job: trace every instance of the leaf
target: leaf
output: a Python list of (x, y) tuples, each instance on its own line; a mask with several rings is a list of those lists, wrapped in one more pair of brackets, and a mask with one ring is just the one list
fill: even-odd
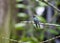
[(44, 33), (43, 31), (40, 35), (40, 41), (43, 41), (44, 37)]
[(48, 5), (44, 3), (40, 1), (39, 0), (39, 5), (42, 6), (46, 6)]
[(26, 8), (26, 5), (22, 4), (16, 4), (16, 7), (19, 8)]
[(31, 37), (31, 40), (35, 42), (38, 42), (38, 39), (34, 37)]
[(28, 19), (28, 15), (24, 13), (18, 13), (17, 16), (18, 18), (19, 16), (20, 20), (24, 20)]
[(17, 16), (20, 17), (27, 17), (27, 14), (23, 13), (18, 13)]
[(60, 27), (57, 27), (58, 30), (60, 30)]
[(24, 37), (20, 40), (25, 41), (29, 41), (29, 38), (28, 37)]
[(48, 31), (52, 34), (57, 35), (59, 34), (56, 30), (52, 29), (51, 29)]
[(26, 28), (24, 28), (26, 24), (24, 23), (17, 23), (19, 24), (15, 24), (15, 28), (18, 30), (24, 30)]
[(41, 16), (36, 16), (40, 22), (44, 22), (45, 24), (46, 20)]

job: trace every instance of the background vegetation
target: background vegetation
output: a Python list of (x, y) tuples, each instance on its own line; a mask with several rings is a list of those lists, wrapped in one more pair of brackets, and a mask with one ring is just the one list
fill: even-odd
[[(0, 3), (1, 1), (0, 8), (0, 13), (1, 11), (0, 16), (0, 43), (60, 43), (60, 37), (59, 39), (60, 35), (60, 14), (59, 16), (60, 12), (60, 0), (1, 0)], [(39, 22), (40, 20), (40, 25), (36, 26), (33, 20), (33, 17), (35, 15), (37, 19), (38, 17)]]

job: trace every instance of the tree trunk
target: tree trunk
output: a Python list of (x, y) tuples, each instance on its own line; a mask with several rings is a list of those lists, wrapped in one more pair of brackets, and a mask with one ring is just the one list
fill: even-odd
[[(15, 7), (14, 9), (15, 3), (14, 5), (15, 1), (16, 0), (0, 0), (0, 43), (9, 43), (9, 40), (8, 40), (10, 38), (10, 34), (11, 30), (10, 28), (11, 26), (10, 27), (11, 23), (11, 19), (14, 13), (14, 11)], [(7, 39), (7, 38), (8, 38), (8, 39)]]

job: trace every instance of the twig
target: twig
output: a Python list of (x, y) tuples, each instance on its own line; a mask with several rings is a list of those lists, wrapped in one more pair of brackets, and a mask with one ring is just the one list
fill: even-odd
[[(45, 41), (40, 42), (38, 43), (42, 43), (46, 42), (51, 41), (60, 37), (60, 35), (55, 37), (54, 37)], [(7, 38), (3, 37), (1, 38), (4, 39), (16, 42), (21, 43), (23, 42), (12, 39)]]
[(49, 5), (54, 8), (54, 9), (60, 13), (60, 10), (56, 7), (50, 3), (46, 1), (41, 1)]
[[(44, 25), (53, 26), (60, 26), (59, 24), (55, 24), (47, 23), (40, 23), (40, 25)], [(26, 22), (32, 23), (31, 22), (34, 24), (34, 21), (22, 21), (23, 22), (27, 23)]]
[(45, 41), (39, 42), (42, 43), (46, 42), (51, 41), (60, 37), (60, 35), (55, 37), (54, 37)]

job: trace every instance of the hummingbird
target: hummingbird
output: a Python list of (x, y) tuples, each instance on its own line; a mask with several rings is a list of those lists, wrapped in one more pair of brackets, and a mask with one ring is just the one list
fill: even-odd
[(36, 16), (34, 15), (33, 17), (34, 23), (36, 26), (36, 27), (40, 27), (40, 22)]

